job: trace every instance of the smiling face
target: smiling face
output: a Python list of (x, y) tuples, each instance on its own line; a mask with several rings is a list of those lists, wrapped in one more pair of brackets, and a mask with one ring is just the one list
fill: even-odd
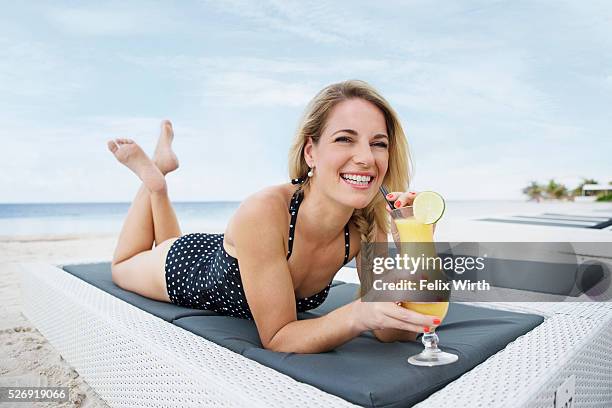
[(347, 206), (360, 209), (366, 207), (376, 195), (387, 171), (389, 155), (389, 141), (384, 114), (373, 104), (360, 98), (353, 98), (341, 102), (332, 108), (318, 143), (316, 144), (309, 140), (304, 149), (304, 156), (309, 166), (314, 168), (313, 186), (329, 197)]

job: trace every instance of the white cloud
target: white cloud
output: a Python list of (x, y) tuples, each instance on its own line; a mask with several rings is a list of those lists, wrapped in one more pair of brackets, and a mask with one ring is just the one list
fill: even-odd
[(353, 19), (346, 18), (346, 12), (340, 12), (330, 3), (307, 4), (302, 2), (286, 1), (253, 2), (246, 0), (227, 0), (222, 2), (206, 2), (207, 6), (215, 7), (223, 12), (235, 15), (249, 22), (259, 29), (266, 31), (279, 31), (291, 34), (311, 40), (317, 43), (326, 43), (330, 44), (347, 43), (358, 34), (364, 34), (368, 32), (367, 25), (363, 25)]
[(311, 83), (288, 82), (246, 73), (220, 73), (207, 81), (202, 92), (203, 103), (215, 106), (256, 106), (260, 107), (281, 106), (301, 107), (305, 105), (317, 91), (317, 87)]
[(415, 112), (433, 113), (446, 117), (481, 118), (504, 117), (513, 122), (517, 116), (527, 116), (533, 119), (545, 119), (555, 108), (546, 95), (524, 79), (530, 68), (520, 55), (510, 55), (490, 55), (487, 60), (476, 60), (457, 61), (452, 64), (404, 59), (350, 58), (320, 59), (233, 57), (200, 57), (178, 56), (139, 57), (125, 56), (125, 61), (139, 67), (163, 72), (174, 80), (185, 83), (186, 93), (208, 103), (232, 106), (302, 106), (315, 95), (322, 86), (332, 81), (353, 78), (372, 78), (387, 90), (386, 95), (395, 104)]
[(71, 34), (93, 36), (122, 36), (131, 35), (154, 34), (175, 29), (178, 25), (172, 15), (171, 10), (158, 3), (153, 6), (142, 4), (121, 3), (114, 3), (111, 7), (89, 6), (56, 7), (47, 10), (47, 17), (58, 29)]
[(29, 103), (35, 103), (36, 98), (52, 96), (61, 99), (66, 99), (83, 86), (80, 79), (79, 70), (65, 62), (53, 47), (41, 42), (31, 41), (14, 41), (8, 38), (0, 38), (0, 93), (3, 97), (0, 104), (10, 106), (16, 102), (13, 98), (28, 98)]
[(331, 77), (337, 80), (360, 76), (364, 74), (371, 74), (389, 68), (393, 69), (389, 61), (370, 59), (352, 59), (350, 66), (345, 61), (333, 60), (322, 62), (286, 58), (220, 57), (207, 58), (182, 56), (168, 57), (142, 57), (124, 56), (125, 61), (138, 67), (164, 72), (172, 80), (185, 83), (185, 93), (198, 98), (205, 105), (244, 107), (257, 106), (275, 106), (296, 107), (303, 106), (328, 82), (321, 81), (321, 77)]

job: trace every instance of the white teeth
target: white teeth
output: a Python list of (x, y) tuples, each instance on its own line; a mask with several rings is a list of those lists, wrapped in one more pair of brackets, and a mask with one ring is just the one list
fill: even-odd
[(345, 181), (351, 184), (360, 185), (364, 185), (364, 186), (368, 184), (368, 182), (354, 181), (356, 180), (349, 179), (345, 179)]
[(363, 186), (368, 185), (372, 178), (372, 176), (366, 176), (351, 174), (341, 174), (341, 177), (350, 184), (360, 185)]
[(346, 180), (352, 180), (364, 183), (368, 182), (373, 178), (370, 176), (366, 176), (350, 174), (344, 174), (340, 176)]

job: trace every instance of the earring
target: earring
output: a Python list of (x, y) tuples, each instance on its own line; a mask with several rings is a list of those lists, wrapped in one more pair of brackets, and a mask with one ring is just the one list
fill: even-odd
[(314, 167), (308, 170), (310, 171), (307, 173), (308, 177), (313, 177), (314, 174), (313, 169), (314, 171)]

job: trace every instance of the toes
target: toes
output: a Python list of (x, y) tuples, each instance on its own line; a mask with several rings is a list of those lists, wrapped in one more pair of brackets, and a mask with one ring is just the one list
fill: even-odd
[(118, 149), (118, 147), (114, 140), (110, 140), (107, 142), (107, 146), (109, 150), (113, 153), (115, 153)]

